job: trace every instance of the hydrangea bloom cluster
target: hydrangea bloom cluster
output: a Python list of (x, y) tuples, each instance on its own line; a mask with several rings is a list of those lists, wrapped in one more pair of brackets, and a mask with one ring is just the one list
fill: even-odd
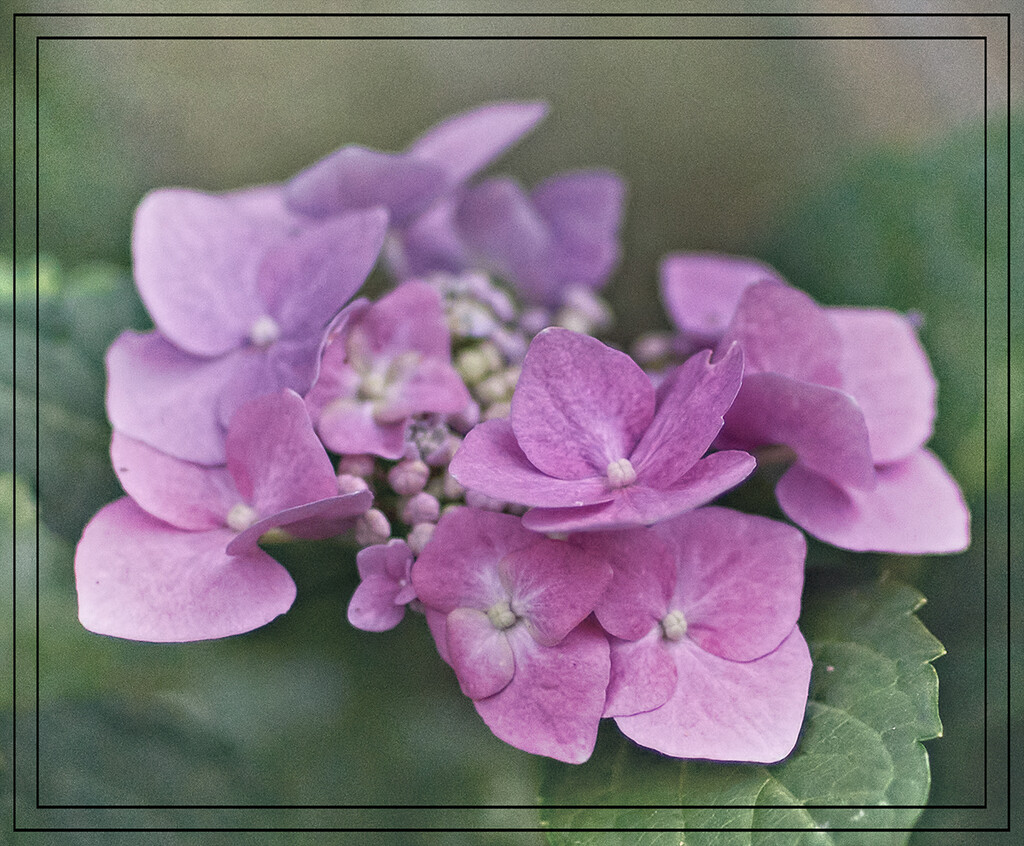
[[(925, 444), (935, 415), (936, 383), (911, 321), (890, 311), (820, 307), (762, 263), (718, 255), (674, 255), (662, 267), (662, 291), (675, 332), (642, 344), (635, 359), (597, 339), (613, 317), (599, 293), (617, 267), (625, 189), (618, 175), (599, 169), (557, 175), (528, 190), (509, 177), (478, 179), (478, 174), (537, 125), (547, 109), (540, 103), (496, 103), (445, 120), (397, 154), (344, 146), (284, 183), (217, 195), (182, 189), (155, 190), (139, 204), (133, 232), (134, 279), (156, 328), (118, 337), (107, 356), (112, 462), (127, 495), (102, 509), (85, 528), (75, 559), (80, 619), (93, 632), (148, 641), (186, 641), (242, 634), (288, 610), (297, 590), (286, 570), (258, 545), (261, 539), (350, 537), (357, 545), (358, 586), (346, 611), (352, 626), (376, 633), (420, 614), (461, 689), (496, 736), (528, 752), (576, 763), (589, 759), (601, 719), (610, 718), (635, 742), (675, 757), (770, 763), (786, 757), (798, 743), (812, 663), (798, 624), (806, 547), (803, 530), (845, 549), (923, 553), (958, 551), (968, 544), (968, 516), (959, 488)], [(711, 504), (746, 479), (781, 446), (789, 463), (775, 490), (792, 525)], [(375, 301), (357, 295), (378, 262), (396, 283)]]

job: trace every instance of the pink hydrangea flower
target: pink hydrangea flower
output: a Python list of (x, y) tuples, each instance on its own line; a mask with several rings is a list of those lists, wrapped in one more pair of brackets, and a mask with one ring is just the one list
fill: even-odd
[(365, 631), (379, 632), (393, 629), (404, 617), (406, 605), (417, 598), (411, 581), (412, 551), (405, 541), (393, 538), (385, 544), (366, 547), (360, 550), (356, 558), (361, 581), (355, 591), (348, 607), (347, 618), (352, 625)]
[(796, 743), (807, 700), (811, 661), (806, 644), (797, 629), (806, 545), (801, 532), (782, 523), (721, 508), (707, 507), (667, 520), (650, 529), (579, 536), (574, 542), (611, 561), (614, 576), (595, 612), (599, 622), (611, 635), (611, 671), (605, 711), (633, 741), (675, 757), (770, 763), (787, 756)]
[(393, 460), (404, 455), (407, 430), (413, 417), (422, 414), (457, 414), (472, 402), (467, 389), (451, 364), (451, 342), (439, 293), (423, 282), (407, 282), (374, 304), (362, 300), (352, 304), (339, 319), (324, 349), (319, 376), (305, 400), (326, 447), (341, 454), (371, 453)]
[(313, 382), (326, 325), (362, 284), (378, 256), (386, 230), (387, 214), (380, 209), (355, 213), (311, 226), (299, 226), (297, 217), (284, 210), (279, 190), (272, 187), (238, 194), (214, 195), (182, 189), (160, 189), (149, 194), (137, 208), (133, 236), (135, 282), (158, 330), (147, 334), (125, 332), (108, 350), (108, 414), (115, 429), (179, 458), (213, 465), (224, 462), (224, 432), (235, 410), (248, 399), (287, 387), (304, 394)]
[(655, 391), (648, 377), (629, 357), (590, 337), (550, 327), (532, 341), (513, 397), (510, 420), (488, 420), (471, 430), (450, 464), (450, 472), (466, 489), (531, 507), (523, 519), (525, 526), (534, 531), (561, 532), (649, 525), (701, 505), (741, 482), (754, 468), (754, 459), (745, 452), (728, 450), (702, 457), (722, 427), (722, 417), (738, 391), (744, 363), (739, 348), (728, 349), (713, 364), (709, 351), (692, 357)]
[[(937, 382), (911, 322), (888, 310), (824, 308), (757, 263), (725, 257), (679, 255), (663, 264), (663, 295), (675, 324), (685, 332), (695, 319), (679, 310), (709, 290), (720, 349), (739, 343), (746, 357), (743, 384), (729, 413), (718, 444), (747, 449), (781, 443), (793, 449), (798, 461), (780, 478), (776, 491), (780, 506), (794, 522), (831, 544), (849, 549), (916, 553), (961, 551), (969, 544), (969, 514), (958, 486), (935, 455), (923, 447), (932, 433)], [(712, 324), (708, 322), (700, 339), (708, 340)]]
[(182, 641), (221, 637), (251, 630), (289, 609), (296, 587), (285, 570), (256, 544), (262, 534), (277, 527), (299, 538), (327, 538), (346, 530), (373, 502), (369, 490), (340, 495), (331, 462), (315, 435), (300, 397), (290, 390), (254, 399), (237, 410), (226, 436), (226, 466), (206, 466), (175, 458), (115, 431), (110, 451), (117, 475), (129, 495), (105, 507), (88, 524), (76, 551), (75, 564), (81, 623), (91, 631), (139, 640)]
[(591, 756), (603, 708), (609, 672), (608, 639), (598, 627), (585, 619), (591, 614), (612, 573), (608, 563), (564, 541), (552, 540), (524, 529), (517, 517), (464, 508), (443, 515), (430, 541), (413, 566), (412, 579), (440, 653), (453, 668), (464, 693), (470, 697), (484, 721), (499, 738), (526, 751), (577, 764)]

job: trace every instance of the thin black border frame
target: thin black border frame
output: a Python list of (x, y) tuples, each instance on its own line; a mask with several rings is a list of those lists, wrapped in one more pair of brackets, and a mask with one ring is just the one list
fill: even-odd
[[(39, 43), (45, 40), (585, 40), (947, 40), (984, 42), (984, 136), (983, 307), (985, 326), (983, 393), (985, 409), (983, 443), (985, 487), (983, 601), (984, 679), (984, 801), (982, 805), (890, 805), (889, 809), (988, 810), (988, 523), (988, 141), (988, 36), (764, 35), (708, 36), (525, 35), (479, 36), (390, 35), (386, 36), (284, 36), (262, 35), (236, 36), (96, 36), (36, 36), (35, 213), (35, 254), (39, 254)], [(1010, 218), (1010, 169), (1012, 158), (1009, 99), (1012, 31), (1009, 13), (614, 13), (459, 13), (437, 12), (375, 13), (13, 13), (12, 48), (16, 58), (18, 18), (512, 18), (862, 18), (1002, 18), (1006, 20), (1007, 148), (1007, 364), (1009, 369), (1011, 330), (1009, 274), (1012, 233)], [(52, 805), (39, 803), (39, 601), (38, 586), (39, 526), (36, 514), (35, 541), (36, 563), (36, 809), (67, 809), (294, 810), (536, 810), (540, 805)], [(241, 828), (219, 827), (173, 828), (18, 828), (15, 820), (14, 831), (323, 831), (327, 832), (392, 831), (540, 832), (557, 831), (679, 831), (679, 827), (634, 829), (606, 828), (553, 829), (549, 827), (531, 828)], [(692, 805), (550, 805), (551, 809), (621, 809), (656, 810), (691, 809), (876, 809), (876, 805), (793, 805), (771, 806), (743, 805), (712, 806)], [(13, 165), (12, 196), (12, 259), (17, 254), (17, 112), (16, 61), (12, 62), (12, 105)], [(935, 827), (830, 829), (836, 831), (1010, 831), (1010, 733), (1007, 725), (1007, 828), (949, 828)], [(1010, 577), (1007, 561), (1007, 704), (1010, 698)], [(36, 469), (38, 474), (39, 325), (36, 321)], [(12, 787), (16, 792), (17, 740), (16, 718), (12, 715), (15, 751), (12, 755)], [(801, 828), (736, 828), (735, 831), (806, 831)], [(12, 404), (12, 447), (16, 451), (16, 397)], [(12, 656), (12, 688), (17, 689), (16, 650)], [(39, 270), (36, 264), (36, 315), (39, 307)], [(1012, 475), (1008, 458), (1007, 496), (1010, 501)], [(687, 828), (686, 831), (713, 831), (718, 829)], [(13, 594), (16, 623), (16, 582)], [(12, 533), (16, 552), (17, 532)]]

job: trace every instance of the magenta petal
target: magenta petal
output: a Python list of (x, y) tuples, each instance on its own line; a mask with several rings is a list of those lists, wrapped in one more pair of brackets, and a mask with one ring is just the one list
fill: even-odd
[(798, 381), (777, 373), (747, 374), (732, 406), (728, 411), (722, 435), (725, 443), (750, 449), (771, 444), (785, 444), (794, 450), (802, 464), (828, 477), (855, 487), (869, 489), (876, 483), (867, 427), (861, 410), (855, 399), (845, 392), (821, 385)]
[(394, 540), (385, 545), (372, 546), (360, 550), (356, 557), (362, 580), (353, 595), (347, 610), (347, 618), (353, 626), (362, 630), (377, 632), (389, 630), (398, 625), (405, 613), (405, 602), (398, 598), (404, 587), (401, 578), (395, 578), (388, 567), (388, 559), (396, 556), (404, 559), (404, 577), (408, 579), (408, 568), (411, 558), (408, 547), (403, 541)]
[(664, 704), (674, 692), (677, 684), (677, 668), (668, 650), (664, 648), (661, 627), (656, 625), (641, 639), (632, 641), (613, 638), (610, 642), (611, 669), (603, 717), (626, 716), (652, 710)]
[(670, 375), (659, 391), (656, 411), (653, 419), (630, 458), (639, 479), (644, 485), (657, 488), (673, 486), (707, 450), (723, 425), (723, 416), (730, 406), (740, 387), (744, 360), (742, 351), (736, 345), (712, 364), (710, 350), (691, 357)]
[(313, 334), (318, 339), (326, 324), (360, 288), (377, 260), (387, 230), (388, 214), (381, 207), (365, 211), (350, 213), (305, 230), (267, 251), (259, 270), (259, 289), (268, 314), (277, 322), (283, 335), (301, 337)]
[(595, 743), (598, 726), (603, 710), (609, 675), (609, 648), (606, 635), (596, 626), (584, 621), (555, 647), (546, 647), (536, 643), (523, 626), (512, 627), (507, 634), (515, 656), (515, 674), (511, 683), (497, 694), (474, 702), (478, 712), (497, 737), (520, 749), (571, 763), (581, 763), (589, 758)]
[(666, 615), (676, 580), (676, 566), (671, 551), (655, 532), (645, 529), (607, 532), (591, 532), (573, 537), (571, 541), (596, 558), (608, 560), (612, 567), (612, 577), (595, 610), (597, 619), (606, 631), (618, 638), (634, 640), (646, 635)]
[(454, 477), (467, 488), (499, 499), (528, 505), (559, 506), (582, 505), (608, 501), (615, 495), (608, 487), (605, 476), (573, 480), (556, 479), (541, 472), (529, 461), (518, 445), (509, 422), (501, 419), (486, 421), (476, 426), (469, 432), (450, 463), (449, 470)]
[(285, 234), (284, 226), (266, 217), (248, 217), (230, 198), (181, 189), (160, 189), (147, 195), (136, 210), (132, 240), (135, 279), (140, 294), (158, 329), (185, 352), (207, 356), (221, 355), (244, 341), (253, 322), (263, 311), (256, 292), (256, 270), (266, 249)]
[(546, 115), (547, 105), (542, 102), (499, 102), (480, 107), (449, 118), (428, 130), (408, 148), (408, 153), (415, 158), (437, 164), (447, 172), (449, 186), (460, 183), (483, 168), (530, 131)]
[(312, 540), (323, 539), (338, 536), (353, 527), (354, 519), (370, 508), (373, 498), (369, 491), (359, 491), (348, 494), (335, 496), (281, 510), (257, 522), (237, 535), (226, 547), (230, 554), (241, 554), (257, 546), (260, 536), (272, 529), (280, 528), (297, 538)]
[(887, 463), (903, 458), (922, 445), (930, 438), (936, 411), (937, 384), (926, 354), (911, 323), (903, 316), (891, 311), (859, 309), (828, 309), (828, 313), (842, 340), (841, 365), (844, 389), (856, 399), (862, 410), (868, 429), (872, 454), (875, 464)]
[(674, 693), (662, 707), (642, 713), (615, 718), (620, 730), (637, 743), (674, 757), (760, 763), (774, 763), (787, 756), (795, 746), (805, 711), (811, 668), (811, 661), (806, 642), (795, 628), (778, 649), (755, 661), (741, 663), (728, 661), (705, 652), (686, 639), (668, 648), (677, 667), (678, 682)]
[(513, 516), (469, 508), (459, 508), (442, 515), (431, 539), (413, 565), (412, 576), (417, 595), (424, 604), (447, 614), (460, 606), (486, 611), (499, 602), (508, 600), (508, 592), (499, 577), (498, 564), (508, 553), (536, 544), (537, 536), (523, 528), (519, 519)]
[(659, 524), (655, 530), (673, 546), (678, 568), (678, 577), (672, 607), (683, 610), (687, 624), (687, 635), (705, 651), (732, 661), (750, 661), (773, 651), (790, 633), (799, 618), (806, 546), (802, 533), (787, 524), (718, 507), (709, 507), (696, 510)]
[(181, 531), (153, 518), (126, 497), (104, 507), (86, 527), (76, 551), (75, 564), (80, 620), (89, 631), (137, 640), (175, 642), (225, 637), (260, 627), (290, 608), (295, 596), (295, 585), (286, 571), (273, 558), (256, 548), (243, 556), (229, 556), (224, 549), (232, 533), (226, 529), (196, 532)]
[(511, 552), (503, 558), (499, 571), (511, 598), (511, 610), (517, 615), (537, 642), (546, 646), (554, 646), (593, 611), (607, 586), (612, 574), (610, 565), (604, 558), (563, 541), (551, 540), (538, 536), (536, 541), (528, 547)]
[(662, 297), (670, 317), (677, 328), (692, 342), (699, 345), (714, 344), (726, 329), (745, 289), (754, 283), (768, 279), (783, 282), (770, 266), (751, 260), (707, 253), (671, 254), (663, 260), (660, 272)]
[(155, 332), (146, 334), (124, 332), (113, 342), (106, 355), (108, 379), (106, 406), (113, 428), (175, 457), (204, 464), (223, 464), (226, 459), (224, 444), (225, 433), (218, 416), (219, 397), (237, 374), (231, 356), (219, 359), (202, 359), (183, 353)]
[(568, 508), (534, 507), (523, 516), (523, 524), (530, 530), (540, 532), (566, 532), (629, 528), (651, 525), (703, 505), (738, 484), (753, 471), (755, 464), (753, 457), (742, 451), (723, 451), (714, 453), (699, 461), (671, 488), (661, 489), (649, 488), (638, 483), (614, 492), (614, 498), (605, 503)]
[(231, 507), (240, 501), (240, 496), (226, 468), (204, 466), (172, 457), (115, 430), (111, 443), (111, 460), (121, 485), (137, 504), (152, 515), (178, 528), (192, 530), (205, 530), (224, 527), (227, 514)]
[(776, 488), (779, 504), (788, 517), (811, 534), (838, 547), (859, 551), (878, 551), (908, 554), (961, 552), (970, 543), (970, 516), (959, 487), (939, 461), (930, 451), (921, 448), (902, 461), (877, 467), (878, 483), (872, 491), (841, 488), (799, 464), (794, 465), (781, 478)]
[(485, 612), (471, 608), (457, 608), (448, 614), (446, 620), (446, 633), (449, 658), (464, 694), (473, 699), (481, 699), (498, 693), (512, 680), (515, 670), (513, 652), (505, 632), (495, 628)]
[(330, 154), (299, 173), (288, 182), (285, 189), (287, 202), (290, 208), (312, 217), (325, 217), (356, 209), (383, 206), (389, 209), (396, 224), (427, 208), (440, 194), (444, 187), (446, 175), (444, 169), (436, 164), (401, 153), (385, 153), (354, 146), (346, 146)]
[(735, 342), (742, 344), (747, 373), (776, 372), (798, 380), (836, 387), (841, 387), (842, 379), (839, 368), (841, 339), (825, 310), (806, 294), (787, 285), (771, 281), (755, 283), (744, 291), (730, 325), (719, 343), (722, 349)]
[(547, 328), (536, 336), (530, 344), (512, 402), (511, 421), (519, 446), (534, 466), (549, 475), (564, 479), (580, 479), (596, 475), (605, 476), (610, 462), (629, 457), (654, 415), (655, 395), (648, 377), (627, 355), (610, 348), (593, 338), (559, 328)]

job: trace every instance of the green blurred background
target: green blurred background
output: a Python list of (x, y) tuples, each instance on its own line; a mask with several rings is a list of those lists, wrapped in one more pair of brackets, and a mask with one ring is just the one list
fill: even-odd
[[(555, 171), (593, 166), (615, 168), (630, 184), (622, 266), (607, 290), (619, 319), (612, 338), (624, 344), (642, 331), (667, 326), (657, 298), (657, 262), (668, 251), (698, 249), (759, 256), (826, 304), (882, 305), (918, 312), (941, 387), (934, 448), (962, 483), (974, 513), (974, 546), (962, 556), (914, 558), (842, 555), (814, 545), (809, 566), (895, 572), (930, 598), (920, 616), (949, 651), (937, 664), (945, 737), (927, 743), (933, 763), (933, 804), (989, 804), (990, 811), (926, 811), (923, 827), (1001, 826), (1006, 818), (1006, 733), (1006, 698), (1007, 428), (1006, 276), (1007, 50), (1005, 19), (793, 18), (457, 20), (21, 18), (17, 38), (18, 179), (17, 188), (17, 317), (5, 303), (4, 332), (18, 331), (16, 526), (4, 508), (5, 533), (18, 532), (18, 702), (4, 702), (18, 712), (19, 766), (34, 742), (34, 490), (40, 510), (39, 645), (40, 784), (43, 804), (530, 805), (536, 798), (539, 762), (493, 739), (441, 663), (419, 618), (384, 636), (353, 631), (343, 617), (355, 581), (350, 550), (328, 546), (285, 555), (300, 588), (294, 610), (261, 631), (224, 641), (183, 646), (136, 644), (90, 635), (76, 623), (71, 554), (82, 525), (118, 488), (106, 464), (102, 350), (120, 329), (147, 323), (127, 280), (132, 209), (147, 189), (169, 185), (220, 190), (282, 179), (343, 143), (398, 150), (438, 119), (483, 102), (504, 99), (546, 99), (551, 114), (535, 133), (492, 168), (532, 184)], [(131, 811), (81, 810), (72, 816), (78, 826), (537, 826), (536, 811), (191, 811), (152, 809)], [(39, 42), (40, 417), (38, 477), (34, 459), (34, 184), (35, 36), (146, 35), (335, 35), (339, 40), (117, 40), (46, 38)], [(988, 35), (989, 327), (984, 322), (984, 47), (977, 35)], [(735, 10), (871, 12), (880, 4), (740, 4)], [(512, 40), (541, 35), (709, 35), (700, 40)], [(444, 842), (540, 843), (541, 834), (460, 833)], [(484, 35), (482, 40), (382, 40), (350, 37), (387, 34)], [(917, 832), (915, 844), (981, 842), (983, 835)], [(19, 768), (19, 803), (35, 804), (28, 765)], [(988, 697), (985, 693), (984, 573), (988, 572)], [(35, 823), (67, 825), (68, 816), (31, 811)], [(987, 798), (983, 796), (986, 704), (989, 727)], [(722, 35), (797, 36), (785, 39), (729, 40)], [(161, 843), (193, 842), (201, 835), (164, 835)], [(873, 40), (920, 35), (958, 36), (953, 39)], [(987, 545), (984, 483), (988, 412)], [(431, 836), (409, 833), (392, 842), (426, 842)], [(982, 373), (988, 338), (988, 408)], [(852, 33), (872, 40), (829, 40)]]

